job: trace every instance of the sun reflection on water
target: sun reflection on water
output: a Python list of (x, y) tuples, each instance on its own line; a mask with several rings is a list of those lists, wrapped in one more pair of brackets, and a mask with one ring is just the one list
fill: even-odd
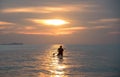
[(61, 45), (53, 45), (50, 49), (45, 51), (46, 54), (45, 55), (43, 58), (43, 63), (45, 67), (42, 68), (48, 72), (49, 73), (40, 72), (39, 76), (37, 77), (68, 77), (64, 74), (67, 73), (65, 71), (66, 65), (62, 62), (64, 62), (64, 58), (60, 58), (56, 56), (52, 56), (54, 55), (52, 54), (57, 52), (57, 48)]

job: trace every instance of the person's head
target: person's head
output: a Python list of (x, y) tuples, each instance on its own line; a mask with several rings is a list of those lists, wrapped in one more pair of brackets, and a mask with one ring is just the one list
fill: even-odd
[(62, 46), (59, 47), (62, 48)]

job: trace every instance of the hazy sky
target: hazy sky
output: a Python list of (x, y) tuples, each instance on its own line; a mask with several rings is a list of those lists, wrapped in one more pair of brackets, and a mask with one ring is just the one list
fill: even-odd
[[(54, 43), (73, 44), (113, 44), (120, 43), (119, 39), (120, 39), (120, 13), (119, 6), (120, 0), (0, 0), (0, 43), (19, 42), (21, 42), (29, 44), (41, 44)], [(41, 22), (44, 20), (50, 20), (53, 19), (59, 19), (69, 23), (58, 26), (57, 26), (50, 24), (45, 24)], [(57, 22), (52, 22), (55, 23)]]

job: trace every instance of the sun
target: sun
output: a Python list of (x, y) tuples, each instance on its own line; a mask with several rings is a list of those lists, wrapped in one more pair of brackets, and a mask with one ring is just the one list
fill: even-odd
[(46, 19), (48, 20), (43, 20), (43, 23), (47, 25), (59, 26), (70, 23), (64, 20), (58, 19)]

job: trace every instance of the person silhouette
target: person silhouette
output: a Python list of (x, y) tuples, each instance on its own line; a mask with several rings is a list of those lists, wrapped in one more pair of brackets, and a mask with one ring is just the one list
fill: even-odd
[(58, 49), (58, 53), (57, 56), (63, 56), (63, 52), (64, 50), (61, 45)]

